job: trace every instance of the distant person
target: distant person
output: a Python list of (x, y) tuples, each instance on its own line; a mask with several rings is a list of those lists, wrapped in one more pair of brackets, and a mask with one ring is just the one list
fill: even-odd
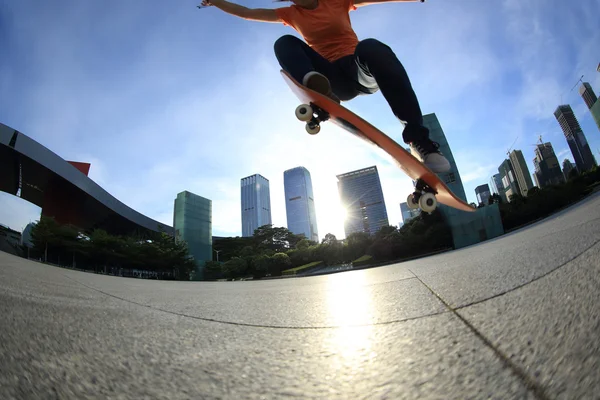
[[(284, 24), (293, 28), (304, 38), (305, 42), (292, 35), (284, 35), (274, 43), (275, 54), (282, 68), (301, 84), (330, 97), (337, 101), (348, 101), (360, 94), (371, 94), (380, 89), (396, 117), (406, 123), (402, 134), (404, 142), (410, 145), (412, 154), (437, 174), (450, 170), (450, 164), (440, 151), (438, 143), (430, 141), (429, 130), (424, 126), (420, 106), (405, 69), (391, 48), (376, 39), (367, 39), (359, 41), (351, 25), (349, 12), (357, 7), (386, 2), (386, 0), (292, 0), (293, 5), (275, 9), (252, 9), (223, 0), (203, 0), (202, 6), (214, 6), (230, 14), (249, 20)], [(421, 0), (387, 0), (392, 1), (425, 1)]]

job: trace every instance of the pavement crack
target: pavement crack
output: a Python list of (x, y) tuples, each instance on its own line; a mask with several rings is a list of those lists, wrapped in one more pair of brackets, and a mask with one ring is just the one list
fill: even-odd
[(439, 311), (413, 317), (402, 318), (395, 320), (374, 323), (341, 325), (323, 326), (294, 326), (257, 324), (220, 320), (212, 318), (196, 316), (169, 310), (141, 303), (112, 294), (81, 282), (69, 276), (63, 275), (67, 278), (89, 289), (115, 299), (128, 303), (156, 311), (162, 312), (181, 317), (208, 322), (228, 325), (267, 329), (305, 330), (327, 330), (332, 329), (355, 328), (378, 326), (388, 325), (398, 323), (406, 322), (443, 314), (448, 311)]
[(511, 372), (520, 379), (523, 384), (540, 400), (550, 400), (551, 398), (543, 387), (536, 382), (520, 367), (498, 348), (468, 320), (457, 312), (458, 309), (454, 308), (448, 303), (437, 293), (417, 276), (417, 279), (451, 312), (471, 330), (475, 336), (481, 340), (487, 347), (491, 349), (494, 353)]

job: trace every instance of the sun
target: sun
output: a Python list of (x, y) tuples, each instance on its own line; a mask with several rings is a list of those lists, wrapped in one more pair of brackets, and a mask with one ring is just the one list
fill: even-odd
[(344, 221), (346, 217), (346, 211), (339, 201), (337, 194), (333, 196), (320, 197), (318, 202), (315, 201), (318, 229), (320, 241), (324, 238), (326, 234), (330, 233), (335, 235), (337, 239), (342, 239), (345, 237), (344, 228)]

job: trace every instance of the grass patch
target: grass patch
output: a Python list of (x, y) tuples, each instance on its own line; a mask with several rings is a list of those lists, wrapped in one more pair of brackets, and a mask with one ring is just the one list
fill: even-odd
[(362, 255), (364, 256), (360, 257), (352, 262), (352, 265), (355, 266), (361, 266), (369, 264), (372, 260), (372, 256), (368, 255)]
[(294, 268), (283, 271), (282, 270), (282, 275), (295, 275), (299, 272), (303, 271), (319, 266), (324, 263), (322, 262), (324, 261), (317, 261), (307, 264)]

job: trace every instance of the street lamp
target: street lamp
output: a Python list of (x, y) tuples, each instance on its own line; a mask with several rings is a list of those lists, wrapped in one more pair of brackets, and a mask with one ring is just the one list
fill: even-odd
[(217, 253), (217, 257), (216, 261), (219, 262), (219, 253), (223, 250), (217, 250), (213, 249), (213, 251)]

